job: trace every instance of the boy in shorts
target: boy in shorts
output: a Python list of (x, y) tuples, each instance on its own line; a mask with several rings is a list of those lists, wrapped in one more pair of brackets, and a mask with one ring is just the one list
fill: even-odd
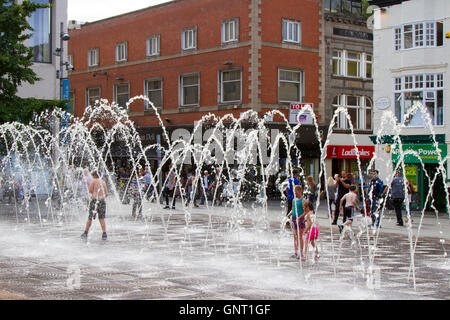
[[(358, 209), (358, 195), (356, 192), (356, 187), (355, 185), (351, 185), (349, 189), (351, 191), (344, 195), (340, 201), (340, 212), (343, 213), (343, 225), (339, 225), (339, 229), (341, 233), (344, 226), (348, 226), (351, 228), (354, 216), (354, 212), (357, 207)], [(345, 209), (343, 206), (345, 200)]]
[(91, 198), (89, 205), (89, 215), (85, 230), (81, 236), (83, 239), (87, 239), (88, 233), (92, 223), (92, 221), (96, 216), (98, 214), (99, 221), (103, 232), (102, 237), (103, 241), (107, 239), (105, 220), (106, 208), (106, 204), (105, 200), (108, 195), (107, 185), (99, 176), (98, 172), (94, 172), (92, 175), (93, 179), (89, 186), (89, 191)]

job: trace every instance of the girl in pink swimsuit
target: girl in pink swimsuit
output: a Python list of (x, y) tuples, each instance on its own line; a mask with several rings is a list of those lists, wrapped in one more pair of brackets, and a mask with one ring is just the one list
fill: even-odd
[(318, 239), (319, 233), (319, 228), (315, 221), (315, 214), (313, 204), (310, 200), (303, 201), (303, 206), (305, 214), (305, 219), (307, 226), (305, 230), (306, 236), (306, 241), (307, 241), (305, 249), (305, 255), (307, 258), (308, 254), (309, 243), (311, 243), (312, 247), (315, 248), (315, 255), (314, 260), (318, 260), (319, 256), (318, 248), (316, 244), (316, 240)]

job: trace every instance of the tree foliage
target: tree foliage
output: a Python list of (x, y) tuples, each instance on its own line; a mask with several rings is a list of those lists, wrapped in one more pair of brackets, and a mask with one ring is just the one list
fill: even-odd
[[(25, 82), (33, 84), (40, 79), (31, 68), (33, 61), (33, 49), (26, 46), (25, 43), (32, 35), (33, 30), (27, 20), (31, 15), (35, 11), (39, 8), (45, 8), (49, 6), (28, 1), (30, 0), (25, 0), (20, 5), (10, 0), (0, 0), (0, 101), (0, 124), (12, 120), (22, 120), (21, 111), (26, 113), (29, 108), (36, 105), (33, 99), (21, 99), (16, 96), (17, 90), (20, 85)], [(24, 104), (31, 101), (31, 105)], [(23, 110), (17, 109), (22, 107)]]

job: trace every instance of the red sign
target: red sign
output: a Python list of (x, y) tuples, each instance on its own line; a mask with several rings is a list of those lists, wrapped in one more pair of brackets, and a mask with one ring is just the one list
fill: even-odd
[(327, 146), (327, 158), (336, 159), (356, 159), (358, 152), (360, 159), (370, 159), (373, 157), (375, 150), (375, 146), (356, 146), (358, 147), (350, 146)]

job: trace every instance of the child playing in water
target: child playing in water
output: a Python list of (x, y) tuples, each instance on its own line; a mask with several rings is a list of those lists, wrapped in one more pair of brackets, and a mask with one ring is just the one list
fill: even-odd
[(303, 207), (305, 214), (305, 220), (307, 224), (307, 227), (305, 231), (306, 235), (306, 242), (307, 240), (305, 251), (305, 255), (307, 258), (308, 253), (309, 243), (315, 248), (315, 253), (314, 260), (317, 260), (319, 257), (318, 247), (315, 243), (318, 237), (319, 233), (319, 229), (315, 222), (315, 214), (313, 204), (310, 200), (304, 200), (303, 203)]
[[(351, 228), (354, 216), (354, 213), (355, 209), (359, 207), (358, 204), (358, 196), (356, 192), (356, 186), (352, 185), (350, 187), (350, 192), (349, 192), (343, 196), (340, 202), (340, 212), (343, 213), (343, 225), (339, 225), (339, 231), (342, 232), (342, 231), (345, 226), (349, 226)], [(345, 200), (345, 208), (343, 207), (343, 203)]]
[(295, 253), (290, 257), (295, 259), (299, 259), (298, 253), (299, 241), (300, 243), (300, 252), (302, 256), (302, 259), (305, 259), (303, 252), (303, 235), (305, 227), (303, 204), (302, 204), (304, 200), (302, 187), (299, 185), (294, 186), (294, 193), (296, 198), (293, 201), (293, 207), (292, 211), (288, 215), (292, 220), (291, 226), (293, 231), (294, 241), (294, 247)]

